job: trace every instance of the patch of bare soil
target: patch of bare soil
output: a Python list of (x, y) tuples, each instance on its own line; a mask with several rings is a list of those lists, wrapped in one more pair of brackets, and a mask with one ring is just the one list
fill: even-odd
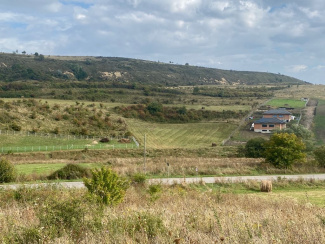
[(315, 113), (315, 110), (317, 106), (318, 102), (317, 100), (311, 99), (310, 99), (307, 104), (305, 108), (302, 112), (302, 117), (301, 124), (304, 126), (309, 130), (311, 129)]

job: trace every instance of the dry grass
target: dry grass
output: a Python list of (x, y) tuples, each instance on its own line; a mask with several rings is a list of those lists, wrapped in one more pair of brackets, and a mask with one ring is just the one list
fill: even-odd
[[(35, 230), (43, 243), (73, 243), (78, 237), (78, 243), (173, 243), (177, 240), (181, 243), (319, 243), (325, 243), (324, 210), (307, 202), (302, 203), (286, 198), (273, 198), (272, 193), (259, 193), (259, 195), (245, 195), (223, 194), (217, 191), (198, 191), (186, 186), (173, 186), (171, 187), (163, 187), (158, 198), (152, 199), (145, 188), (130, 188), (124, 202), (115, 208), (105, 207), (102, 215), (97, 215), (93, 212), (85, 212), (84, 221), (89, 224), (95, 218), (99, 218), (101, 225), (86, 226), (81, 230), (70, 227), (63, 232), (62, 236), (52, 239), (47, 234), (47, 229), (40, 226), (37, 212), (45, 205), (44, 200), (59, 199), (66, 201), (72, 198), (77, 199), (83, 202), (81, 210), (88, 209), (89, 203), (83, 197), (85, 191), (69, 190), (60, 190), (52, 191), (50, 196), (46, 189), (28, 193), (33, 195), (34, 199), (14, 200), (14, 192), (1, 192), (0, 197), (1, 208), (0, 213), (0, 241), (4, 241), (14, 237), (27, 238), (26, 229)], [(77, 237), (73, 235), (74, 231), (79, 231)]]

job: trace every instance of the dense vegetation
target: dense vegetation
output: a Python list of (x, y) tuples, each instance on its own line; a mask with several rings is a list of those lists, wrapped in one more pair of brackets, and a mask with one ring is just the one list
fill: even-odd
[(201, 110), (188, 109), (187, 110), (185, 106), (181, 107), (167, 107), (157, 102), (153, 102), (145, 105), (141, 104), (128, 106), (115, 107), (115, 111), (128, 118), (136, 118), (147, 121), (162, 122), (179, 123), (194, 122), (203, 121), (216, 120), (237, 119), (243, 117), (247, 111), (238, 111), (225, 110), (221, 112), (201, 109)]

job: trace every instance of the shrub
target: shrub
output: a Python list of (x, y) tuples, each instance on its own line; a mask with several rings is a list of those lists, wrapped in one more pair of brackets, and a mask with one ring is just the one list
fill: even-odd
[(110, 141), (109, 138), (105, 137), (106, 138), (103, 138), (99, 141), (102, 143), (108, 143)]
[(21, 131), (21, 126), (13, 122), (11, 125), (11, 129), (13, 129), (15, 131)]
[(140, 184), (141, 185), (145, 184), (146, 180), (146, 175), (142, 173), (137, 173), (133, 175), (132, 174), (131, 181), (132, 179), (132, 183), (136, 184)]
[(257, 158), (264, 157), (264, 154), (265, 150), (264, 143), (267, 141), (263, 138), (255, 138), (248, 140), (245, 146), (244, 153), (245, 153), (245, 157), (253, 158)]
[(325, 167), (325, 147), (324, 145), (314, 150), (314, 156), (319, 165), (319, 166), (324, 167)]
[(0, 183), (4, 183), (11, 182), (15, 181), (16, 177), (16, 171), (13, 164), (9, 161), (4, 159), (1, 159), (0, 162)]
[(91, 195), (93, 195), (98, 201), (107, 205), (115, 205), (122, 201), (124, 197), (129, 184), (127, 180), (119, 176), (109, 168), (104, 167), (100, 169), (96, 169), (92, 171), (92, 178), (90, 179), (84, 178), (84, 183)]
[(79, 179), (85, 177), (89, 177), (90, 175), (90, 174), (89, 170), (79, 165), (75, 164), (67, 164), (67, 165), (60, 169), (54, 172), (50, 175), (49, 174), (48, 179), (64, 179), (68, 180), (73, 179)]

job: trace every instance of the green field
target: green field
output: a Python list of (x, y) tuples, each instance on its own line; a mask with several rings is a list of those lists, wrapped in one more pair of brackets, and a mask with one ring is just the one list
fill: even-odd
[(325, 143), (325, 100), (319, 100), (318, 103), (316, 110), (316, 114), (314, 118), (314, 132), (318, 141), (319, 144), (321, 144)]
[(44, 136), (36, 136), (31, 134), (30, 136), (22, 134), (11, 135), (1, 134), (0, 137), (0, 153), (15, 152), (47, 151), (69, 150), (80, 149), (110, 149), (137, 148), (133, 141), (130, 143), (120, 143), (116, 140), (112, 140), (108, 143), (100, 143), (93, 139), (79, 139), (73, 136), (65, 137), (56, 137), (56, 135)]
[(266, 104), (267, 105), (269, 105), (273, 107), (288, 107), (297, 108), (301, 108), (305, 107), (305, 102), (301, 101), (302, 100), (290, 99), (273, 99)]
[[(46, 164), (48, 163), (45, 163), (41, 164), (19, 164), (15, 165), (15, 166), (17, 170), (18, 174), (27, 174), (25, 175), (34, 174), (43, 174), (47, 175), (53, 172), (62, 168), (68, 164), (64, 163), (54, 163)], [(79, 165), (86, 168), (91, 168), (100, 167), (101, 165), (102, 164), (90, 163), (81, 163), (77, 164)]]
[(130, 130), (141, 144), (143, 145), (145, 133), (146, 135), (146, 142), (148, 147), (165, 149), (163, 148), (202, 148), (211, 147), (211, 143), (221, 144), (237, 126), (237, 125), (229, 123), (199, 123), (177, 124), (168, 124), (150, 123), (132, 119), (128, 119), (127, 122)]

